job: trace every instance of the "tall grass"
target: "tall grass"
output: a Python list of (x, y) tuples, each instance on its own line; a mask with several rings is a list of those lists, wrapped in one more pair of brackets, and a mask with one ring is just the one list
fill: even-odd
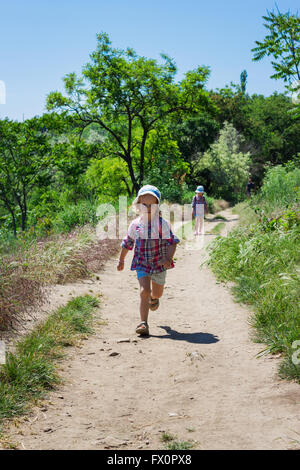
[(287, 208), (297, 200), (299, 200), (300, 192), (300, 169), (296, 168), (291, 171), (288, 169), (290, 168), (279, 165), (267, 171), (259, 197), (259, 202), (261, 206), (263, 206), (268, 213), (272, 213), (277, 208)]
[(253, 203), (252, 205), (250, 205), (248, 200), (243, 202), (239, 203), (233, 207), (232, 211), (233, 213), (238, 215), (239, 217), (239, 225), (246, 226), (250, 225), (253, 223), (257, 223), (259, 220), (259, 216), (255, 211), (253, 207)]
[[(294, 185), (300, 174), (300, 170), (287, 171), (281, 167), (272, 169), (268, 172), (261, 192), (256, 200), (256, 216), (253, 216), (253, 211), (248, 203), (242, 207), (245, 211), (252, 215), (251, 222), (247, 224), (245, 218), (242, 225), (231, 231), (226, 238), (217, 237), (210, 246), (210, 264), (219, 279), (225, 281), (235, 281), (233, 292), (238, 300), (254, 307), (254, 313), (251, 319), (251, 323), (256, 329), (256, 340), (267, 345), (266, 352), (277, 353), (283, 353), (284, 360), (280, 368), (280, 374), (285, 377), (296, 379), (300, 382), (300, 365), (293, 360), (293, 343), (300, 339), (300, 212), (298, 187)], [(277, 197), (278, 184), (284, 189), (293, 182), (293, 191), (281, 199)], [(276, 189), (272, 188), (272, 180)], [(241, 205), (237, 210), (241, 211)], [(260, 199), (260, 206), (257, 205)]]
[(0, 331), (17, 325), (28, 312), (40, 305), (46, 300), (48, 287), (57, 283), (62, 284), (80, 279), (89, 277), (100, 269), (108, 258), (119, 248), (119, 240), (97, 240), (95, 229), (90, 224), (74, 229), (71, 233), (53, 235), (40, 240), (23, 238), (15, 241), (14, 252), (2, 253), (2, 262), (0, 268)]
[(21, 322), (24, 314), (41, 305), (46, 295), (46, 293), (42, 283), (39, 279), (34, 279), (24, 276), (20, 271), (17, 264), (11, 260), (2, 259), (2, 262), (0, 266), (0, 331), (4, 330), (8, 327), (14, 327)]

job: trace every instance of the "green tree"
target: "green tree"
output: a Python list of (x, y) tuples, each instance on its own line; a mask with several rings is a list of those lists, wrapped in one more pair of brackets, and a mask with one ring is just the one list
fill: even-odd
[(128, 168), (126, 164), (123, 160), (116, 157), (108, 157), (100, 159), (92, 159), (88, 168), (85, 174), (84, 179), (90, 189), (98, 198), (102, 202), (106, 200), (116, 199), (119, 196), (130, 191), (128, 183), (129, 177)]
[[(189, 171), (185, 179), (187, 185), (193, 187), (198, 185), (200, 176), (197, 170), (197, 165), (200, 155), (204, 153), (216, 139), (221, 125), (216, 121), (214, 117), (204, 113), (199, 116), (184, 121), (180, 124), (174, 127), (173, 138), (177, 140), (178, 148), (184, 161), (189, 164)], [(202, 172), (201, 179), (207, 185), (207, 181)]]
[(82, 77), (78, 78), (74, 72), (63, 78), (67, 97), (58, 92), (51, 92), (47, 98), (47, 108), (66, 111), (75, 115), (83, 129), (93, 123), (97, 123), (105, 132), (106, 136), (103, 146), (103, 152), (106, 157), (120, 158), (127, 164), (131, 182), (130, 194), (137, 192), (144, 179), (146, 160), (146, 143), (151, 131), (170, 115), (175, 113), (180, 117), (201, 111), (210, 108), (211, 104), (207, 93), (204, 89), (209, 73), (208, 67), (199, 67), (193, 71), (188, 72), (180, 83), (175, 83), (176, 67), (174, 61), (162, 54), (163, 63), (159, 65), (157, 61), (138, 56), (132, 49), (122, 50), (113, 48), (107, 35), (103, 33), (97, 36), (97, 48), (91, 55), (91, 61), (83, 68)]
[(292, 79), (300, 80), (300, 20), (298, 14), (294, 15), (289, 12), (283, 14), (277, 8), (277, 13), (267, 11), (267, 16), (262, 16), (266, 22), (264, 25), (268, 31), (268, 33), (263, 42), (255, 41), (257, 46), (251, 50), (254, 52), (254, 61), (259, 61), (267, 55), (272, 57), (276, 60), (271, 61), (273, 67), (275, 72), (270, 78), (278, 79), (282, 79), (290, 84)]
[(252, 155), (251, 170), (251, 174), (256, 177), (256, 182), (261, 181), (267, 165), (271, 165), (284, 164), (290, 160), (292, 160), (299, 150), (300, 146), (300, 121), (294, 119), (292, 112), (294, 106), (289, 98), (283, 94), (275, 93), (268, 97), (261, 95), (252, 95), (243, 108), (243, 112), (246, 116), (245, 120), (248, 124), (244, 127), (242, 131)]
[(240, 83), (241, 91), (244, 95), (246, 93), (247, 79), (247, 71), (245, 70), (244, 69), (240, 75)]
[(245, 188), (249, 174), (250, 153), (241, 151), (244, 141), (243, 136), (238, 133), (231, 123), (225, 122), (223, 127), (217, 140), (213, 143), (208, 151), (204, 153), (198, 164), (198, 169), (200, 172), (206, 170), (210, 171), (211, 189), (213, 196), (224, 198), (229, 201), (237, 202), (243, 198), (245, 192)]
[(226, 84), (225, 88), (219, 89), (214, 90), (216, 91), (210, 91), (210, 96), (218, 111), (216, 115), (217, 120), (222, 126), (225, 121), (231, 122), (238, 131), (243, 133), (244, 129), (249, 125), (248, 121), (248, 117), (246, 113), (244, 108), (247, 103), (249, 99), (249, 95), (247, 93), (243, 93), (240, 85), (235, 84), (231, 82), (230, 86)]
[(25, 230), (28, 213), (28, 202), (30, 195), (35, 187), (41, 185), (47, 186), (51, 178), (49, 171), (49, 167), (52, 157), (51, 147), (48, 135), (50, 125), (57, 125), (48, 115), (42, 118), (36, 117), (21, 123), (15, 122), (7, 119), (0, 121), (0, 200), (2, 204), (11, 216), (14, 235), (16, 236), (19, 222), (19, 213), (21, 218), (20, 222), (21, 230)]
[(300, 144), (300, 121), (295, 119), (294, 111), (295, 107), (290, 98), (284, 94), (274, 93), (268, 97), (261, 95), (242, 95), (239, 90), (238, 86), (225, 87), (227, 88), (211, 92), (211, 98), (215, 102), (219, 112), (217, 119), (221, 125), (226, 121), (231, 122), (233, 125), (245, 138), (242, 151), (251, 151), (251, 173), (257, 184), (261, 183), (267, 164), (283, 164), (290, 160), (292, 160), (299, 150)]
[(188, 163), (183, 159), (177, 143), (171, 131), (171, 122), (168, 127), (165, 123), (161, 123), (159, 127), (150, 134), (147, 143), (147, 152), (150, 156), (147, 165), (143, 184), (152, 184), (159, 187), (163, 199), (180, 203), (186, 177), (190, 171)]
[[(80, 199), (89, 197), (89, 192), (85, 180), (85, 173), (91, 160), (100, 152), (101, 144), (97, 143), (88, 144), (84, 139), (78, 139), (78, 136), (70, 135), (64, 142), (55, 144), (53, 148), (53, 153), (54, 157), (53, 166), (54, 175), (53, 180), (53, 186), (57, 191), (61, 193), (63, 192), (67, 198), (66, 202), (73, 202), (76, 204)], [(95, 141), (95, 137), (92, 136), (92, 139), (88, 138), (88, 141)]]
[(175, 127), (174, 138), (176, 134), (178, 146), (184, 160), (190, 163), (193, 161), (199, 152), (205, 152), (214, 141), (220, 129), (219, 123), (212, 117), (204, 114), (187, 120)]

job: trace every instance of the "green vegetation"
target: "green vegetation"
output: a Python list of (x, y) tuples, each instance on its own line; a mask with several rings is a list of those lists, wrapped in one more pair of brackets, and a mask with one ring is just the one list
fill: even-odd
[(210, 233), (215, 234), (220, 234), (221, 231), (225, 228), (226, 224), (223, 222), (218, 223), (214, 228), (213, 226), (212, 230), (210, 232)]
[(165, 442), (169, 442), (175, 439), (176, 437), (171, 434), (167, 432), (163, 432), (161, 438), (162, 442), (167, 443)]
[(63, 284), (82, 278), (87, 278), (100, 269), (103, 264), (119, 247), (119, 240), (97, 240), (94, 228), (90, 225), (86, 225), (66, 234), (57, 234), (40, 241), (33, 239), (16, 239), (7, 252), (3, 247), (1, 254), (0, 277), (0, 331), (12, 326), (16, 326), (21, 323), (24, 313), (33, 308), (39, 306), (46, 300), (48, 293), (48, 286), (58, 283)]
[(26, 412), (32, 402), (45, 396), (47, 392), (55, 387), (60, 381), (57, 369), (56, 363), (64, 357), (64, 348), (76, 344), (82, 337), (92, 333), (93, 310), (98, 306), (98, 300), (89, 295), (73, 298), (66, 306), (59, 308), (56, 312), (49, 316), (46, 322), (38, 327), (30, 334), (17, 344), (16, 353), (7, 353), (6, 363), (0, 367), (0, 420), (17, 416)]
[[(181, 203), (189, 203), (197, 185), (203, 184), (212, 206), (212, 199), (224, 199), (232, 203), (241, 202), (245, 196), (245, 187), (249, 173), (259, 189), (267, 167), (299, 160), (300, 136), (300, 120), (295, 118), (299, 107), (287, 95), (275, 93), (268, 97), (247, 94), (247, 70), (241, 71), (239, 84), (231, 83), (222, 89), (207, 90), (210, 67), (202, 66), (187, 72), (181, 81), (176, 81), (177, 68), (173, 59), (162, 53), (160, 61), (138, 56), (133, 49), (120, 50), (113, 47), (106, 33), (97, 34), (96, 46), (80, 76), (71, 73), (63, 77), (65, 92), (49, 92), (46, 101), (47, 113), (20, 123), (8, 119), (0, 120), (0, 246), (13, 244), (11, 235), (19, 237), (29, 233), (34, 237), (44, 237), (55, 233), (66, 232), (86, 223), (96, 224), (96, 208), (99, 203), (116, 203), (119, 195), (128, 195), (131, 201), (142, 184), (150, 183), (159, 187), (165, 200)], [(275, 79), (291, 80), (299, 78), (299, 53), (300, 21), (298, 15), (276, 12), (264, 17), (269, 34), (263, 42), (256, 41), (253, 60), (259, 60), (268, 54), (274, 58)]]
[(248, 180), (250, 160), (250, 153), (244, 153), (242, 150), (244, 139), (238, 133), (232, 124), (225, 121), (224, 125), (216, 142), (212, 144), (209, 150), (204, 153), (198, 164), (198, 170), (206, 171), (210, 171), (211, 175), (211, 184), (215, 187), (214, 194), (219, 197), (223, 197), (227, 200), (238, 201), (244, 198), (245, 188)]
[(256, 328), (256, 340), (267, 345), (266, 352), (277, 353), (282, 353), (284, 358), (280, 371), (281, 375), (293, 379), (297, 379), (300, 383), (300, 365), (293, 360), (294, 349), (292, 344), (300, 339), (300, 177), (300, 169), (289, 166), (285, 167), (279, 166), (268, 170), (260, 193), (249, 202), (237, 207), (238, 213), (247, 210), (246, 214), (251, 214), (248, 223), (245, 216), (242, 224), (236, 229), (231, 231), (226, 238), (218, 237), (212, 243), (210, 249), (210, 264), (219, 279), (225, 281), (235, 281), (233, 292), (238, 300), (254, 307), (254, 314), (251, 320), (252, 325)]
[[(0, 328), (11, 326), (20, 313), (42, 302), (45, 283), (60, 282), (86, 276), (93, 268), (90, 251), (100, 252), (100, 245), (92, 240), (91, 234), (98, 222), (97, 207), (102, 203), (111, 203), (118, 213), (118, 197), (126, 195), (128, 207), (141, 186), (148, 183), (158, 186), (164, 201), (190, 205), (198, 185), (204, 185), (210, 214), (226, 208), (226, 204), (241, 203), (246, 225), (248, 220), (257, 221), (262, 210), (268, 215), (273, 206), (289, 205), (298, 179), (290, 169), (299, 167), (300, 131), (299, 107), (288, 95), (275, 93), (268, 97), (247, 94), (247, 70), (242, 70), (238, 85), (232, 82), (224, 88), (213, 90), (206, 88), (211, 70), (203, 64), (186, 73), (180, 81), (176, 79), (177, 68), (174, 60), (163, 53), (160, 60), (142, 57), (130, 48), (123, 50), (114, 48), (106, 33), (97, 34), (95, 49), (79, 75), (70, 72), (63, 78), (64, 92), (49, 92), (46, 101), (47, 113), (18, 123), (7, 118), (0, 121)], [(254, 61), (270, 55), (274, 58), (275, 79), (289, 80), (299, 78), (299, 48), (300, 20), (298, 15), (278, 12), (265, 17), (268, 35), (263, 42), (256, 42)], [(264, 188), (255, 206), (244, 203), (248, 176), (253, 178), (256, 194), (264, 181)], [(271, 182), (274, 193), (271, 198), (266, 171), (277, 166)]]
[(295, 78), (300, 79), (300, 51), (298, 46), (300, 39), (300, 32), (299, 19), (298, 15), (294, 15), (289, 12), (285, 13), (281, 13), (277, 6), (277, 13), (268, 11), (268, 16), (263, 16), (263, 19), (267, 22), (263, 25), (268, 29), (268, 34), (263, 42), (256, 41), (256, 47), (251, 50), (254, 52), (254, 60), (259, 61), (266, 56), (271, 56), (275, 59), (272, 63), (275, 73), (270, 78), (283, 79), (286, 83), (291, 78)]
[(157, 152), (149, 152), (147, 147), (153, 146), (163, 152), (164, 161), (166, 165), (173, 154), (174, 143), (166, 138), (165, 124), (176, 115), (183, 117), (212, 108), (204, 87), (209, 75), (208, 67), (201, 67), (186, 73), (185, 78), (179, 83), (175, 83), (176, 66), (173, 60), (165, 54), (161, 54), (162, 64), (154, 60), (139, 56), (131, 49), (124, 50), (114, 49), (107, 35), (103, 33), (97, 35), (97, 49), (90, 55), (91, 61), (84, 66), (81, 78), (72, 73), (63, 78), (67, 97), (58, 92), (51, 92), (47, 99), (47, 110), (52, 111), (60, 111), (73, 114), (75, 112), (82, 128), (95, 123), (105, 132), (106, 138), (103, 143), (100, 157), (117, 159), (124, 163), (123, 168), (119, 168), (121, 176), (130, 196), (137, 192), (144, 180), (146, 170), (155, 163)]
[(195, 444), (194, 442), (188, 441), (172, 441), (166, 445), (166, 449), (171, 450), (188, 450), (193, 448)]
[(246, 226), (250, 225), (259, 221), (259, 215), (255, 212), (254, 208), (250, 205), (248, 201), (244, 201), (234, 206), (232, 210), (233, 214), (237, 214), (239, 217), (239, 225), (242, 226)]
[(173, 435), (167, 432), (164, 432), (161, 437), (162, 442), (166, 444), (165, 448), (169, 450), (187, 450), (191, 449), (195, 446), (195, 442), (189, 441), (181, 441), (177, 440), (176, 436)]

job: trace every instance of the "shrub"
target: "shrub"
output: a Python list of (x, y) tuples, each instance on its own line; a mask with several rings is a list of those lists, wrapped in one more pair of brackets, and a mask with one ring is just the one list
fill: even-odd
[(298, 168), (290, 169), (279, 165), (269, 169), (265, 176), (261, 190), (259, 201), (264, 207), (270, 211), (274, 210), (274, 208), (287, 207), (293, 203), (300, 200), (300, 169)]
[(249, 176), (250, 154), (242, 151), (243, 147), (244, 139), (233, 126), (233, 125), (225, 121), (223, 129), (220, 132), (219, 138), (213, 143), (208, 151), (203, 154), (195, 168), (200, 172), (209, 171), (213, 190), (212, 195), (217, 198), (224, 198), (228, 201), (235, 202), (241, 201), (245, 196), (245, 187)]
[(96, 210), (97, 206), (96, 204), (86, 200), (87, 201), (81, 201), (77, 204), (72, 204), (68, 205), (65, 209), (57, 214), (53, 222), (54, 232), (68, 232), (76, 226), (81, 226), (89, 223), (94, 225), (97, 223)]

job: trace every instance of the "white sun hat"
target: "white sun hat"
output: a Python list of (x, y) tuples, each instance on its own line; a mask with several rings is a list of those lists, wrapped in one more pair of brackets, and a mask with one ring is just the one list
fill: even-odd
[(160, 204), (161, 196), (161, 194), (157, 187), (156, 187), (152, 185), (145, 185), (138, 191), (138, 195), (137, 196), (133, 202), (133, 205), (136, 205), (138, 202), (139, 197), (148, 194), (153, 195), (158, 200), (158, 204)]

